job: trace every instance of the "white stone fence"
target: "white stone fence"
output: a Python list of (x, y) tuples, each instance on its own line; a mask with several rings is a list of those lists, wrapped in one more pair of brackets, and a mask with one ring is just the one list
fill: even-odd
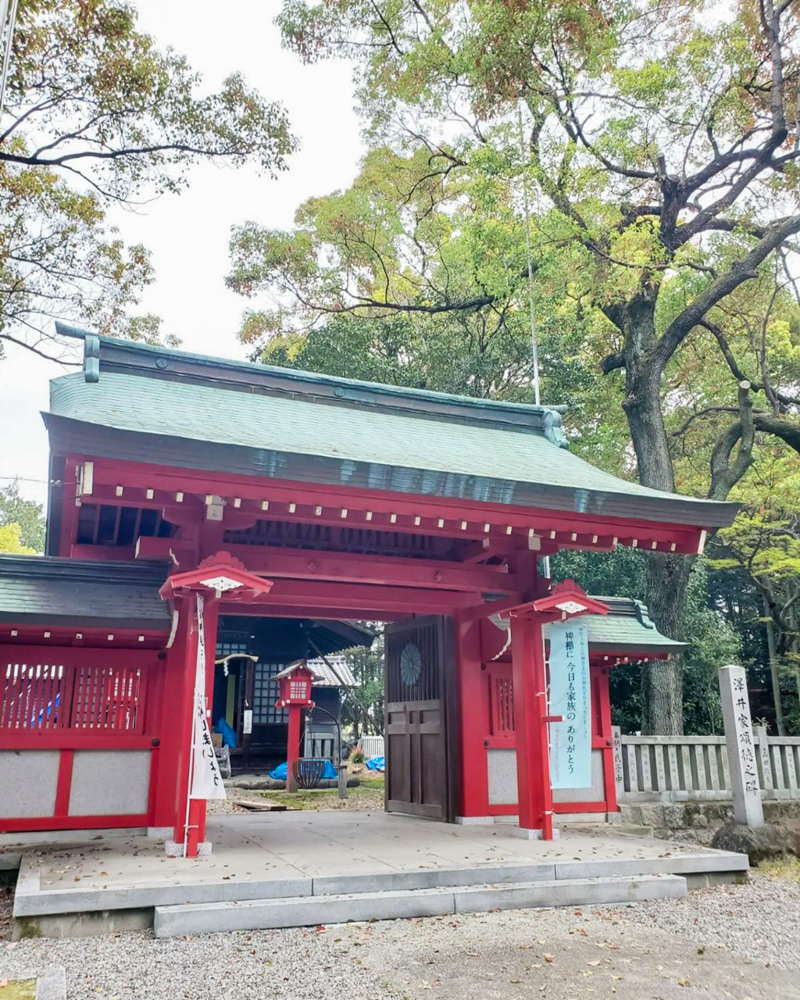
[[(617, 794), (620, 802), (674, 802), (692, 799), (723, 800), (732, 798), (725, 736), (621, 736), (615, 727), (614, 736)], [(759, 780), (763, 799), (800, 799), (800, 737), (768, 737), (764, 727), (753, 727)]]
[(384, 737), (379, 735), (370, 736), (364, 735), (359, 742), (359, 746), (367, 759), (372, 757), (384, 755)]

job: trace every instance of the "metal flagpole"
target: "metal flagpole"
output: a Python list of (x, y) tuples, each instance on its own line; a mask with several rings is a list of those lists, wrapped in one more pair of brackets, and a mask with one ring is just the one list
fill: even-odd
[[(534, 274), (533, 270), (529, 199), (527, 177), (525, 168), (526, 156), (522, 110), (521, 103), (518, 103), (518, 116), (522, 185), (525, 220), (529, 310), (533, 371), (534, 402), (541, 406), (537, 340), (536, 333), (534, 291)], [(545, 577), (550, 578), (550, 562), (548, 556), (543, 556), (542, 561), (543, 573)]]
[(4, 45), (2, 71), (0, 78), (0, 118), (5, 108), (5, 95), (12, 47), (12, 43), (18, 4), (18, 0), (11, 0), (11, 10), (6, 27), (6, 16), (8, 8), (8, 0), (2, 0), (0, 7), (2, 19), (0, 23), (4, 32)]
[(525, 218), (527, 262), (529, 310), (533, 367), (533, 376), (534, 398), (536, 405), (540, 405), (540, 393), (537, 340), (536, 335), (534, 295), (534, 285), (528, 185), (525, 170), (526, 153), (521, 105), (518, 103), (518, 115), (520, 148), (522, 171), (522, 184)]

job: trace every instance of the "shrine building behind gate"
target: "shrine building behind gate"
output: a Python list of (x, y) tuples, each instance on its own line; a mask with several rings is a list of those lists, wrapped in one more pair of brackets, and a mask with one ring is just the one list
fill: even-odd
[[(47, 558), (0, 562), (0, 670), (4, 680), (0, 710), (0, 755), (17, 793), (2, 808), (2, 830), (145, 826), (184, 842), (196, 632), (195, 597), (204, 593), (207, 700), (214, 703), (214, 659), (233, 642), (260, 635), (259, 661), (278, 670), (290, 653), (279, 646), (288, 633), (317, 640), (304, 651), (328, 653), (370, 638), (348, 622), (384, 620), (387, 624), (387, 809), (465, 823), (513, 814), (526, 836), (552, 836), (553, 812), (614, 811), (608, 784), (609, 728), (607, 669), (624, 656), (666, 656), (683, 648), (659, 635), (635, 603), (553, 590), (540, 573), (539, 558), (567, 547), (606, 552), (621, 544), (664, 553), (698, 553), (708, 530), (731, 523), (737, 506), (660, 493), (600, 471), (569, 452), (556, 409), (460, 397), (211, 358), (61, 329), (84, 340), (84, 371), (53, 379), (47, 423), (51, 449)], [(592, 746), (599, 754), (591, 785), (553, 803), (549, 780), (544, 632), (552, 621), (589, 610), (595, 712)], [(249, 680), (225, 710), (254, 705), (259, 694)], [(47, 599), (26, 601), (25, 590), (48, 578)], [(188, 824), (200, 842), (204, 833), (202, 802)]]

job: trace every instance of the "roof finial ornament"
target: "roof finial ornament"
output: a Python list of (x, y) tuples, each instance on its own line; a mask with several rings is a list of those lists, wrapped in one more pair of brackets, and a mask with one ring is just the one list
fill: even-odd
[(95, 383), (99, 382), (100, 372), (100, 340), (99, 336), (92, 334), (87, 334), (84, 339), (84, 375), (86, 383)]

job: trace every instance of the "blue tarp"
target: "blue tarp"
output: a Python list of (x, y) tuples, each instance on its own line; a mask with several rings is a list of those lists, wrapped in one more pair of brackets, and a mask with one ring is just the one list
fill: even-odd
[(385, 756), (377, 756), (367, 760), (366, 765), (367, 769), (374, 770), (385, 771)]
[[(287, 763), (283, 762), (277, 766), (269, 773), (269, 777), (278, 780), (286, 781), (287, 777)], [(337, 779), (338, 776), (337, 771), (330, 760), (326, 760), (322, 776), (323, 779)]]
[(221, 734), (223, 738), (222, 743), (225, 747), (236, 748), (237, 744), (235, 731), (231, 728), (224, 717), (220, 717), (214, 728), (217, 733)]
[[(47, 707), (47, 718), (50, 719), (53, 714), (53, 710), (54, 706), (52, 701), (49, 701)], [(44, 709), (41, 709), (38, 718), (38, 726), (41, 727), (44, 719)], [(60, 705), (60, 693), (56, 695), (55, 704), (56, 712)], [(31, 719), (30, 727), (33, 728), (37, 725), (34, 714)]]

